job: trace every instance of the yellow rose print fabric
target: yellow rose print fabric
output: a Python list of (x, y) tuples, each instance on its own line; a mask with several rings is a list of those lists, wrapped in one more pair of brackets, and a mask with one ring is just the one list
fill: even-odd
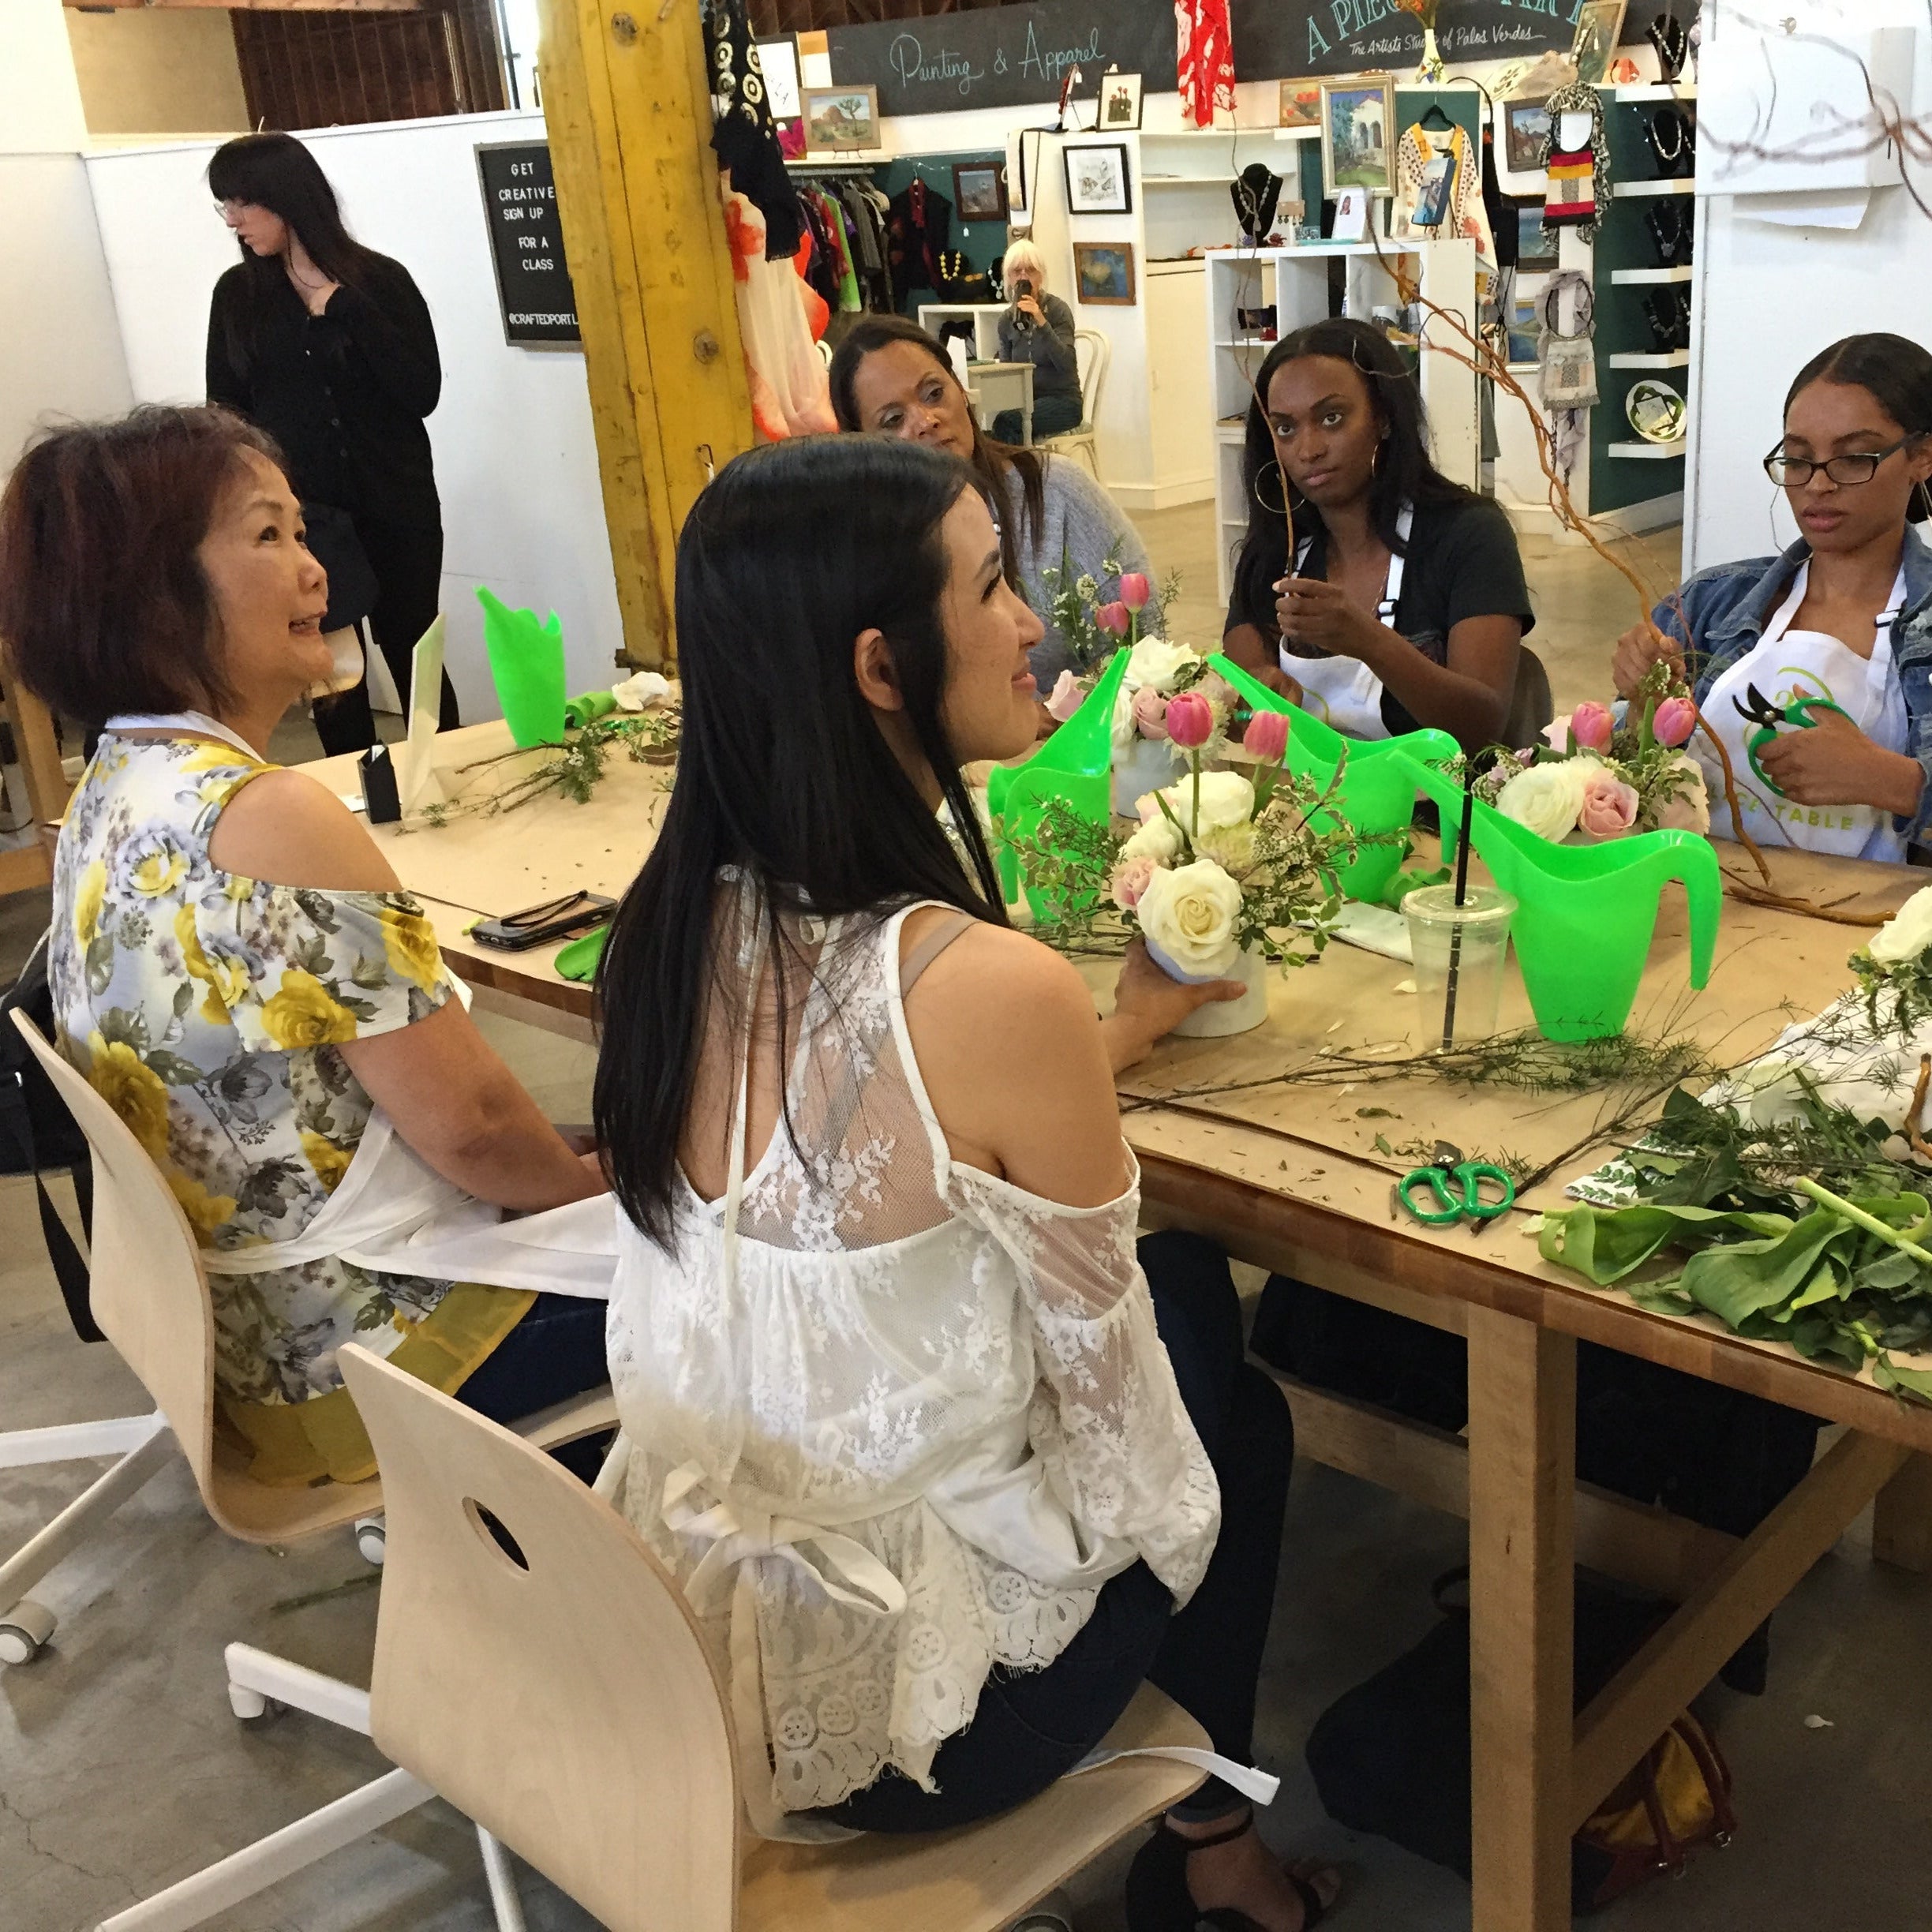
[[(366, 1125), (372, 1104), (335, 1048), (411, 1024), (440, 1009), (454, 992), (427, 919), (406, 894), (316, 891), (245, 879), (215, 867), (208, 846), (221, 809), (264, 766), (203, 739), (144, 742), (107, 736), (81, 781), (59, 842), (49, 968), (61, 1047), (156, 1161), (201, 1245), (219, 1250), (286, 1240), (299, 1233), (343, 1181)], [(528, 1296), (373, 1273), (335, 1260), (247, 1277), (212, 1275), (223, 1410), (256, 1447), (258, 1474), (289, 1482), (365, 1473), (366, 1448), (335, 1365), (338, 1347), (353, 1339), (446, 1387), (456, 1387), (527, 1307)], [(303, 1409), (299, 1430), (268, 1412)]]

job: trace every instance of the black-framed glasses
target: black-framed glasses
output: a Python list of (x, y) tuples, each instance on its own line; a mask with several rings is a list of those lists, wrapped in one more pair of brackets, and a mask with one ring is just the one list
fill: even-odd
[(1850, 453), (1835, 457), (1822, 463), (1809, 459), (1787, 455), (1780, 450), (1775, 450), (1763, 459), (1763, 466), (1770, 480), (1780, 487), (1803, 488), (1820, 470), (1833, 482), (1844, 487), (1869, 483), (1883, 460), (1919, 440), (1923, 432), (1911, 432), (1878, 451)]

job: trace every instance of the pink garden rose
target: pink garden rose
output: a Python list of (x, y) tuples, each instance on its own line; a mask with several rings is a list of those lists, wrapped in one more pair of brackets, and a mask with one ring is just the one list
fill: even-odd
[(1129, 608), (1124, 602), (1115, 601), (1099, 605), (1094, 612), (1094, 620), (1099, 629), (1117, 636), (1124, 637), (1128, 635), (1132, 625), (1132, 617)]
[(1190, 690), (1179, 693), (1168, 701), (1165, 717), (1166, 734), (1175, 745), (1184, 750), (1196, 750), (1207, 743), (1215, 730), (1215, 715), (1208, 699), (1196, 691)]
[(1575, 707), (1568, 721), (1569, 731), (1574, 736), (1578, 747), (1582, 750), (1605, 753), (1610, 746), (1614, 729), (1614, 717), (1608, 707), (1593, 701), (1588, 701)]
[(1070, 669), (1063, 669), (1044, 706), (1048, 713), (1057, 722), (1066, 722), (1080, 707), (1087, 695)]
[(1657, 706), (1653, 717), (1653, 732), (1657, 742), (1668, 748), (1678, 748), (1687, 742), (1696, 726), (1698, 714), (1695, 705), (1690, 698), (1674, 696), (1664, 699)]
[(1638, 793), (1605, 768), (1596, 767), (1586, 775), (1577, 823), (1578, 829), (1595, 838), (1608, 838), (1624, 835), (1634, 827), (1639, 806)]
[(1289, 720), (1285, 713), (1271, 711), (1257, 711), (1251, 719), (1244, 737), (1244, 747), (1263, 764), (1279, 764), (1284, 758), (1289, 736)]
[(1115, 904), (1122, 911), (1132, 911), (1136, 907), (1157, 867), (1153, 858), (1144, 856), (1123, 861), (1116, 869), (1111, 882), (1111, 892)]
[(1136, 613), (1146, 605), (1151, 594), (1148, 577), (1140, 572), (1127, 572), (1120, 576), (1118, 589), (1119, 601), (1129, 612)]
[(1166, 720), (1170, 701), (1151, 687), (1144, 687), (1134, 693), (1131, 709), (1134, 726), (1142, 738), (1152, 741), (1164, 741), (1170, 736)]

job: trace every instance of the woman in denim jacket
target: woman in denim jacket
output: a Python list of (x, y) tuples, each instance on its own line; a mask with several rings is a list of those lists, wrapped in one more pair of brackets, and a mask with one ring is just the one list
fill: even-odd
[[(1867, 334), (1841, 339), (1805, 365), (1787, 395), (1782, 437), (1764, 466), (1788, 497), (1803, 536), (1780, 556), (1743, 560), (1702, 571), (1653, 612), (1654, 629), (1638, 625), (1618, 640), (1614, 668), (1617, 691), (1629, 697), (1652, 664), (1667, 657), (1686, 668), (1703, 716), (1729, 752), (1743, 829), (1758, 840), (1827, 854), (1903, 863), (1908, 845), (1932, 840), (1932, 551), (1911, 526), (1932, 515), (1932, 353), (1897, 335)], [(1769, 736), (1739, 708), (1756, 709), (1754, 693), (1780, 709), (1819, 700)], [(1720, 800), (1722, 772), (1714, 751), (1701, 732), (1690, 746)], [(1713, 830), (1734, 837), (1737, 828), (1720, 803)]]

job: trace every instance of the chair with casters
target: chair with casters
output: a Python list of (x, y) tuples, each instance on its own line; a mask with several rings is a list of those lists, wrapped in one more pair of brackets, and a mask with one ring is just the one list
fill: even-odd
[(1082, 420), (1074, 429), (1036, 440), (1035, 447), (1055, 454), (1079, 453), (1097, 481), (1099, 478), (1096, 426), (1110, 361), (1110, 340), (1105, 334), (1095, 330), (1079, 328), (1075, 333), (1075, 347), (1082, 403)]
[[(215, 1432), (215, 1320), (207, 1276), (190, 1227), (159, 1169), (113, 1110), (21, 1014), (13, 1020), (88, 1142), (94, 1167), (95, 1203), (90, 1260), (92, 1307), (99, 1325), (154, 1400), (161, 1425), (140, 1451), (164, 1456), (168, 1435), (182, 1447), (209, 1515), (229, 1534), (249, 1543), (279, 1545), (353, 1522), (366, 1556), (383, 1523), (380, 1481), (279, 1488), (251, 1480), (240, 1455)], [(426, 1801), (432, 1792), (395, 1771), (103, 1923), (102, 1932), (185, 1932)], [(273, 1706), (293, 1706), (368, 1735), (368, 1694), (251, 1646), (235, 1643), (225, 1651), (230, 1704), (238, 1719), (261, 1717)], [(616, 1427), (615, 1405), (607, 1391), (568, 1402), (519, 1425), (544, 1447)], [(501, 1855), (485, 1844), (486, 1869)], [(507, 1932), (521, 1921), (499, 1915)]]
[[(739, 1777), (728, 1700), (680, 1587), (610, 1501), (620, 1492), (627, 1454), (620, 1436), (594, 1490), (586, 1490), (515, 1436), (351, 1344), (340, 1352), (343, 1372), (372, 1436), (388, 1488), (389, 1536), (371, 1694), (372, 1735), (384, 1754), (526, 1859), (614, 1932), (990, 1932), (1026, 1921), (1074, 1870), (1196, 1788), (1200, 1772), (1163, 1758), (1133, 1758), (1070, 1777), (997, 1820), (939, 1834), (862, 1837), (830, 1845), (741, 1840)], [(1112, 1749), (1205, 1746), (1200, 1728), (1157, 1690), (1144, 1685), (1106, 1742)]]

